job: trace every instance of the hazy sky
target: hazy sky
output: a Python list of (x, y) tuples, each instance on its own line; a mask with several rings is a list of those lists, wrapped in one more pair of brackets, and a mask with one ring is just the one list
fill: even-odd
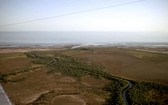
[[(0, 27), (0, 31), (168, 31), (168, 0), (142, 0), (142, 2), (133, 3), (128, 5), (124, 5), (120, 6), (93, 11), (77, 14), (60, 17), (44, 20), (33, 22), (15, 25), (3, 27)], [(123, 4), (126, 3), (139, 1), (141, 0), (0, 0), (0, 26), (14, 23), (27, 21), (37, 19), (50, 17), (54, 16), (61, 15), (93, 9), (110, 6)]]

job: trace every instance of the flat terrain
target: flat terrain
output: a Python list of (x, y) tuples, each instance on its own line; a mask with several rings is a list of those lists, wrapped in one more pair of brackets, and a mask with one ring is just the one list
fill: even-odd
[(57, 96), (53, 99), (52, 104), (55, 105), (86, 105), (86, 102), (84, 100), (80, 99), (80, 97), (76, 95), (59, 95), (61, 96)]
[[(161, 104), (168, 104), (168, 93), (167, 89), (168, 79), (168, 54), (159, 53), (151, 52), (147, 51), (137, 50), (137, 48), (129, 48), (107, 47), (89, 47), (73, 49), (69, 49), (69, 47), (54, 47), (52, 48), (22, 48), (10, 49), (6, 48), (0, 49), (0, 82), (13, 104), (24, 105), (65, 105), (102, 105), (106, 103), (109, 104), (124, 104), (121, 94), (124, 88), (128, 86), (128, 84), (126, 81), (132, 82), (133, 86), (130, 90), (128, 95), (130, 103), (144, 103), (144, 104), (149, 102)], [(141, 95), (137, 92), (133, 92), (139, 87), (141, 88), (139, 90), (143, 96), (139, 96)], [(142, 101), (136, 100), (136, 96), (142, 97)], [(162, 100), (158, 100), (160, 96)], [(156, 88), (160, 86), (160, 89)]]
[(55, 50), (64, 50), (72, 46), (60, 46), (46, 47), (39, 47), (33, 46), (35, 47), (24, 47), (20, 48), (18, 47), (14, 48), (16, 47), (12, 48), (0, 48), (0, 53), (9, 53), (20, 52), (24, 52), (37, 51), (42, 51)]
[[(168, 60), (165, 59), (168, 58), (168, 55), (164, 55), (153, 53), (143, 52), (131, 50), (126, 52), (122, 51), (122, 49), (116, 49), (115, 48), (116, 52), (110, 51), (109, 52), (106, 48), (107, 51), (98, 51), (98, 50), (94, 52), (88, 51), (83, 52), (74, 54), (72, 55), (76, 57), (81, 57), (86, 58), (94, 62), (105, 65), (106, 67), (105, 71), (110, 73), (114, 75), (120, 76), (126, 78), (134, 79), (139, 80), (155, 81), (157, 82), (168, 83)], [(117, 53), (118, 50), (119, 53)], [(158, 58), (158, 62), (157, 60)], [(164, 56), (166, 57), (163, 57)]]

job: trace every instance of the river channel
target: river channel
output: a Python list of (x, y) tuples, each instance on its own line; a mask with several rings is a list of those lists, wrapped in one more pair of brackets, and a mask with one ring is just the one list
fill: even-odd
[(132, 83), (128, 81), (129, 85), (129, 86), (125, 88), (122, 94), (124, 100), (126, 105), (130, 105), (127, 99), (127, 96), (126, 95), (128, 90), (132, 87)]

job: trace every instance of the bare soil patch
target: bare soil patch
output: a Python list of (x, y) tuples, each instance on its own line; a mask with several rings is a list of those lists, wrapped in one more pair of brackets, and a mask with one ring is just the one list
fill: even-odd
[(91, 94), (83, 94), (84, 101), (85, 99), (88, 105), (104, 105), (105, 103), (105, 99), (103, 99), (99, 97), (97, 97)]
[(70, 77), (63, 77), (57, 80), (59, 82), (75, 82), (76, 80), (74, 78)]
[(38, 99), (41, 95), (49, 92), (50, 91), (43, 91), (45, 92), (41, 92), (30, 97), (29, 97), (23, 101), (22, 102), (22, 103), (26, 103), (27, 104), (32, 102)]
[(84, 101), (80, 96), (76, 95), (59, 95), (61, 96), (56, 96), (52, 101), (52, 105), (86, 105), (85, 99)]

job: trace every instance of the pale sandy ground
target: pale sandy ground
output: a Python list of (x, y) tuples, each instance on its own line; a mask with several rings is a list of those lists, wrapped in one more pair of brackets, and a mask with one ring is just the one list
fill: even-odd
[(161, 51), (154, 49), (135, 49), (138, 51), (150, 52), (155, 53), (168, 54), (168, 49), (164, 51), (165, 50)]
[(121, 48), (126, 48), (127, 49), (128, 48), (133, 49), (137, 51), (149, 52), (156, 53), (164, 54), (168, 54), (168, 47), (163, 47), (165, 48), (159, 47), (152, 48), (146, 47), (118, 47)]
[(38, 94), (36, 94), (31, 97), (30, 97), (23, 101), (22, 102), (26, 104), (30, 103), (36, 100), (42, 95), (49, 92), (50, 91), (46, 91), (42, 92)]
[[(56, 104), (57, 103), (53, 101), (58, 100), (65, 100), (65, 101), (64, 105), (71, 105), (75, 104), (76, 105), (78, 102), (78, 105), (86, 105), (86, 101), (83, 99), (81, 99), (83, 98), (78, 95), (58, 95), (60, 96), (56, 96), (52, 101), (52, 105), (56, 105), (54, 104), (58, 105), (60, 103)], [(66, 99), (68, 99), (69, 98), (72, 102), (72, 103), (68, 103), (68, 101), (66, 104)], [(63, 105), (62, 103), (61, 105)], [(75, 103), (73, 103), (73, 102), (74, 102)]]

